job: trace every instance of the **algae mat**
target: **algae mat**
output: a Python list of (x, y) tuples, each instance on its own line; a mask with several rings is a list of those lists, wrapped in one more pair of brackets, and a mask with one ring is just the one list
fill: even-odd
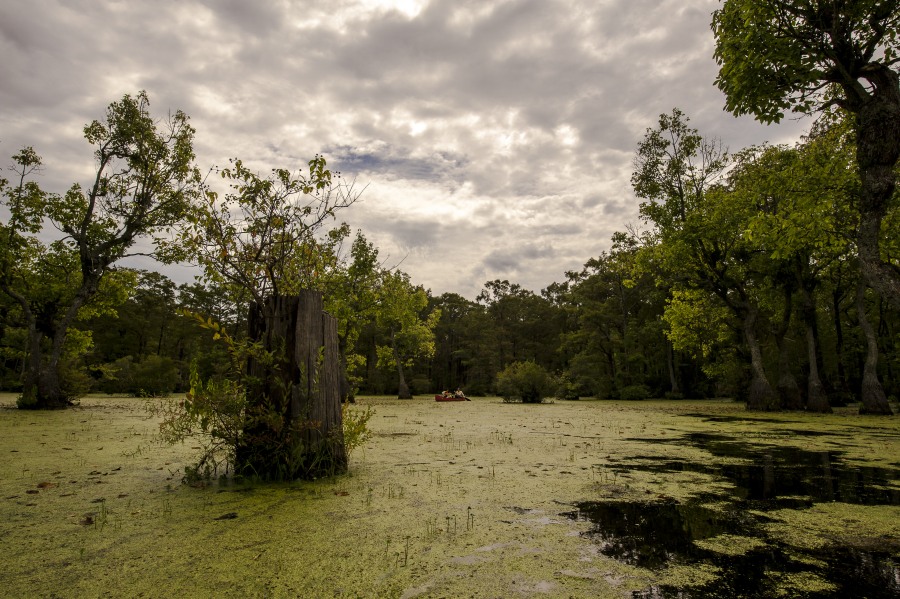
[[(777, 540), (780, 559), (809, 565), (782, 572), (762, 569), (774, 596), (821, 597), (841, 591), (812, 550), (833, 547), (874, 550), (883, 567), (895, 568), (900, 540), (897, 469), (900, 429), (897, 418), (860, 417), (848, 411), (825, 417), (801, 414), (749, 414), (733, 402), (562, 402), (540, 405), (504, 404), (494, 397), (447, 404), (420, 398), (410, 401), (363, 397), (359, 404), (374, 407), (371, 441), (352, 455), (349, 475), (326, 480), (279, 485), (217, 484), (198, 489), (181, 484), (182, 471), (195, 452), (190, 445), (167, 447), (156, 440), (157, 420), (148, 417), (140, 399), (88, 396), (74, 409), (56, 412), (24, 412), (14, 409), (14, 396), (3, 395), (0, 399), (0, 536), (4, 559), (1, 594), (13, 597), (669, 597), (702, 597), (727, 577), (720, 560), (691, 557), (642, 563), (612, 551), (628, 544), (611, 536), (636, 506), (641, 521), (650, 513), (703, 514), (703, 533), (683, 542), (700, 553), (732, 561)], [(741, 476), (728, 476), (762, 459), (779, 461), (781, 454), (726, 451), (729, 442), (746, 448), (802, 451), (838, 457), (860, 482), (825, 500), (812, 491), (822, 485), (818, 478), (763, 498), (765, 487), (742, 486)], [(752, 535), (734, 515), (735, 506), (758, 522)], [(673, 555), (664, 538), (658, 540), (665, 556)]]

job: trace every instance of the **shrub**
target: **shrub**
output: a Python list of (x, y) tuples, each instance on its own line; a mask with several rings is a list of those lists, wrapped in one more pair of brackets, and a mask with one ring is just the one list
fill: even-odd
[(650, 389), (645, 385), (631, 385), (622, 388), (620, 392), (620, 398), (623, 400), (633, 401), (634, 400), (645, 400), (650, 398), (651, 394)]
[(552, 394), (556, 387), (556, 381), (546, 370), (532, 361), (518, 362), (511, 364), (498, 374), (497, 383), (497, 392), (506, 401), (518, 399), (525, 403), (539, 403)]
[(368, 422), (374, 414), (374, 409), (370, 406), (366, 407), (364, 410), (356, 407), (352, 407), (349, 402), (342, 403), (342, 431), (345, 446), (348, 458), (353, 450), (368, 441), (371, 435), (371, 431), (368, 427)]
[(133, 366), (132, 375), (132, 382), (133, 388), (129, 391), (135, 395), (143, 397), (156, 397), (167, 396), (173, 392), (180, 379), (180, 374), (177, 364), (170, 358), (151, 355), (146, 357), (141, 361)]
[(580, 390), (580, 386), (568, 372), (564, 372), (558, 379), (558, 387), (555, 395), (565, 400), (579, 400), (581, 396)]
[(177, 363), (170, 358), (153, 355), (148, 355), (139, 362), (135, 362), (131, 356), (126, 356), (108, 364), (102, 365), (99, 369), (101, 376), (99, 386), (100, 390), (107, 393), (125, 393), (139, 397), (164, 397), (172, 393), (178, 385), (181, 377)]
[(426, 376), (414, 376), (409, 382), (410, 391), (414, 394), (425, 394), (433, 388), (433, 385), (430, 379)]
[(196, 479), (209, 478), (223, 467), (226, 472), (235, 464), (235, 452), (243, 431), (247, 406), (245, 392), (242, 386), (226, 379), (202, 381), (194, 366), (191, 371), (191, 388), (182, 401), (161, 400), (151, 401), (147, 407), (152, 415), (162, 417), (159, 428), (162, 439), (169, 444), (181, 443), (189, 439), (198, 443), (201, 453), (197, 464), (185, 468), (185, 477), (191, 482)]

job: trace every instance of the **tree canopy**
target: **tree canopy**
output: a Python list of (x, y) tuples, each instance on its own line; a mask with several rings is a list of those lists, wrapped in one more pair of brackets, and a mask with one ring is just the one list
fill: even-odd
[[(50, 407), (66, 405), (70, 398), (60, 378), (59, 369), (70, 326), (95, 301), (115, 263), (128, 255), (151, 254), (166, 260), (166, 254), (159, 251), (172, 228), (184, 218), (199, 193), (200, 174), (193, 163), (193, 130), (186, 115), (178, 110), (160, 124), (150, 114), (147, 93), (141, 92), (135, 96), (128, 95), (108, 106), (105, 122), (95, 120), (84, 127), (84, 138), (94, 147), (95, 177), (87, 186), (75, 182), (64, 195), (44, 191), (33, 178), (42, 166), (40, 157), (34, 149), (27, 147), (13, 157), (17, 182), (2, 181), (2, 198), (11, 215), (0, 231), (0, 289), (18, 308), (15, 317), (28, 331), (28, 360), (21, 406)], [(48, 244), (39, 234), (47, 231), (49, 223), (62, 235)], [(135, 244), (143, 238), (149, 240), (149, 249)]]

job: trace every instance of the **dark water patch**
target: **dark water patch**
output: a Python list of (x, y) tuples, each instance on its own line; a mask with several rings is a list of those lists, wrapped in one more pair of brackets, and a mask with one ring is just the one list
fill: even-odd
[[(900, 505), (900, 489), (896, 488), (900, 476), (900, 469), (851, 465), (842, 460), (843, 453), (836, 451), (808, 451), (793, 447), (744, 443), (723, 435), (694, 433), (668, 442), (693, 445), (711, 453), (714, 458), (706, 462), (696, 462), (672, 457), (646, 456), (633, 457), (616, 464), (613, 469), (620, 473), (630, 470), (656, 473), (677, 472), (695, 472), (709, 474), (726, 479), (734, 488), (731, 499), (750, 503), (754, 509), (771, 509), (789, 506), (798, 498), (809, 498), (796, 506), (803, 507), (822, 502), (839, 502), (867, 505)], [(727, 458), (732, 461), (724, 461), (716, 458)]]
[[(832, 547), (816, 550), (796, 549), (766, 538), (757, 517), (740, 509), (722, 511), (714, 510), (697, 503), (680, 503), (672, 502), (589, 502), (578, 504), (578, 509), (562, 515), (592, 523), (592, 528), (584, 534), (599, 544), (601, 553), (628, 564), (658, 571), (670, 566), (706, 564), (717, 569), (715, 580), (705, 585), (675, 586), (656, 586), (632, 593), (633, 599), (696, 599), (802, 597), (810, 599), (831, 599), (851, 597), (866, 597), (870, 599), (894, 598), (900, 596), (900, 561), (886, 552), (866, 552), (844, 547)], [(695, 543), (723, 534), (756, 539), (745, 552), (733, 555), (713, 551)], [(805, 582), (811, 579), (826, 583), (810, 589)]]
[(705, 422), (717, 422), (726, 423), (745, 422), (752, 423), (752, 422), (781, 424), (790, 423), (799, 423), (800, 421), (784, 419), (746, 416), (711, 416), (701, 413), (688, 413), (684, 416), (700, 418)]

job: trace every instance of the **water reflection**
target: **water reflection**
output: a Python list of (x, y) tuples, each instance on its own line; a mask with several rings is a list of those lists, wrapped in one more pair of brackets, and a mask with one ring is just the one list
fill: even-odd
[[(816, 550), (797, 549), (767, 537), (762, 526), (765, 510), (780, 508), (802, 509), (820, 502), (836, 501), (870, 505), (900, 505), (900, 492), (894, 486), (900, 471), (885, 468), (857, 467), (844, 463), (839, 452), (808, 452), (793, 448), (750, 445), (720, 435), (691, 435), (679, 441), (703, 447), (717, 457), (740, 458), (742, 463), (698, 464), (681, 460), (644, 458), (617, 466), (619, 471), (636, 470), (659, 472), (692, 471), (711, 473), (728, 480), (734, 487), (720, 496), (707, 496), (692, 502), (587, 502), (565, 515), (593, 523), (587, 535), (597, 542), (603, 554), (626, 563), (658, 571), (673, 565), (703, 563), (718, 570), (715, 582), (705, 586), (666, 587), (656, 586), (634, 593), (634, 599), (685, 599), (795, 597), (815, 599), (857, 597), (876, 599), (900, 597), (900, 561), (888, 551), (860, 551), (849, 547), (831, 546)], [(750, 549), (736, 556), (707, 549), (695, 542), (725, 534), (756, 539)], [(730, 510), (709, 509), (701, 503), (711, 501), (730, 503)]]
[[(717, 458), (739, 458), (742, 463), (695, 463), (684, 460), (645, 458), (617, 466), (619, 471), (677, 472), (682, 471), (701, 472), (720, 476), (728, 480), (735, 486), (734, 499), (753, 503), (753, 509), (766, 509), (776, 507), (808, 507), (814, 503), (837, 501), (854, 504), (873, 505), (900, 505), (900, 492), (895, 483), (900, 477), (899, 469), (855, 466), (844, 463), (838, 451), (806, 451), (792, 447), (762, 446), (738, 442), (728, 437), (706, 434), (692, 434), (676, 441), (701, 447)], [(797, 498), (807, 498), (804, 502)]]

